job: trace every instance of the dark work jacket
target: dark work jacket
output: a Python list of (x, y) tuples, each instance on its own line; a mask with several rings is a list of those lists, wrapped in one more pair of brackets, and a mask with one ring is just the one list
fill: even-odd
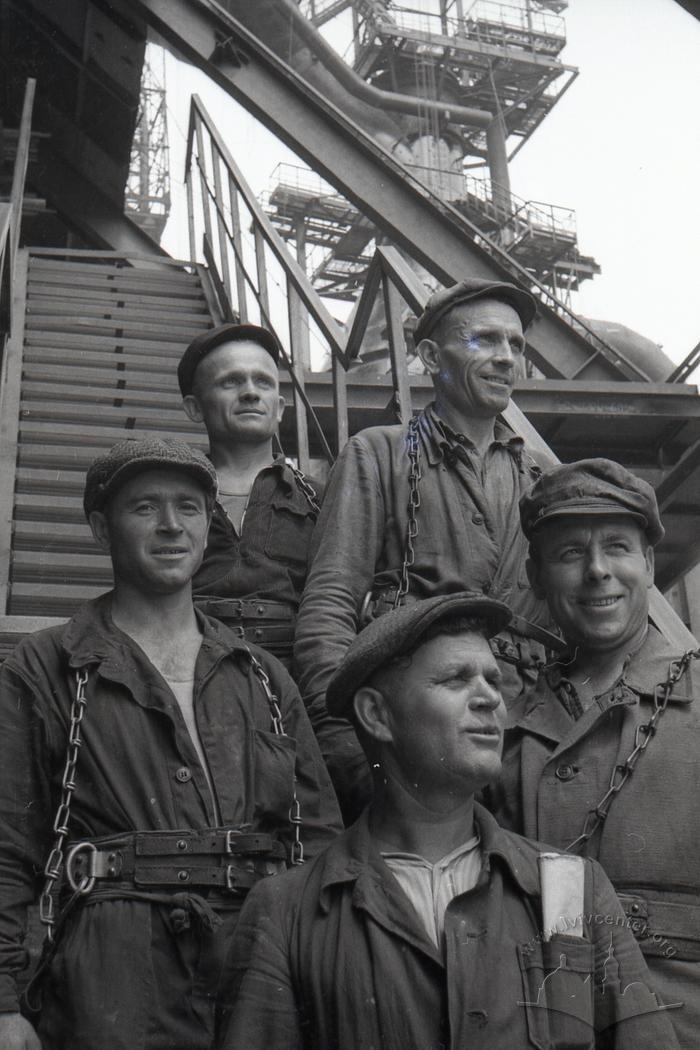
[[(361, 805), (367, 803), (371, 788), (363, 755), (349, 726), (327, 716), (324, 695), (330, 678), (357, 633), (361, 608), (367, 592), (398, 584), (405, 550), (409, 490), (409, 467), (405, 426), (386, 426), (367, 429), (351, 437), (331, 471), (322, 511), (313, 537), (312, 560), (297, 623), (295, 647), (296, 678), (343, 805), (357, 788)], [(533, 597), (524, 568), (528, 545), (520, 527), (518, 500), (542, 472), (521, 439), (497, 422), (494, 442), (482, 457), (465, 437), (461, 442), (438, 417), (433, 404), (418, 416), (421, 475), (414, 564), (410, 570), (410, 595), (418, 599), (463, 590), (478, 590), (505, 601), (515, 613), (544, 626), (550, 622), (544, 604)]]
[[(236, 532), (223, 507), (216, 503), (203, 561), (193, 580), (193, 594), (224, 598), (261, 598), (287, 603), (294, 614), (297, 610), (306, 578), (309, 548), (317, 515), (297, 483), (291, 470), (281, 455), (270, 466), (263, 469), (255, 479), (246, 511), (240, 537)], [(316, 502), (320, 504), (323, 497), (323, 485), (315, 479), (307, 478), (316, 495)]]
[[(88, 668), (87, 700), (69, 824), (70, 840), (149, 830), (210, 828), (216, 824), (208, 783), (174, 695), (142, 650), (111, 623), (110, 594), (82, 606), (68, 624), (26, 637), (0, 669), (0, 720), (3, 730), (0, 770), (0, 1010), (16, 1009), (15, 975), (27, 961), (22, 942), (27, 905), (34, 900), (53, 840), (52, 826), (60, 794), (76, 668)], [(45, 1050), (154, 1050), (205, 1050), (211, 1039), (211, 1001), (223, 951), (241, 905), (222, 905), (223, 926), (214, 934), (197, 921), (198, 903), (185, 893), (176, 924), (172, 907), (121, 899), (83, 904), (69, 919), (47, 981), (41, 1033)], [(216, 621), (200, 616), (203, 638), (195, 669), (195, 714), (222, 821), (275, 833), (289, 846), (292, 837), (288, 817), (296, 772), (305, 847), (312, 856), (332, 838), (339, 825), (336, 803), (297, 689), (277, 660), (256, 649), (279, 700), (288, 737), (272, 734), (270, 709), (245, 649), (230, 631)]]
[(484, 863), (476, 888), (453, 899), (446, 910), (444, 953), (436, 948), (372, 841), (365, 815), (312, 864), (255, 887), (243, 911), (222, 978), (217, 1046), (220, 1050), (481, 1050), (573, 1050), (670, 1050), (677, 1047), (667, 1014), (658, 1010), (644, 962), (607, 879), (596, 862), (586, 861), (584, 900), (584, 939), (556, 935), (543, 944), (537, 845), (503, 830), (477, 805), (476, 812)]
[[(684, 1008), (669, 1012), (684, 1050), (697, 1050), (700, 1038), (700, 782), (700, 679), (698, 661), (677, 685), (646, 751), (638, 759), (634, 771), (612, 802), (606, 822), (590, 841), (585, 853), (599, 860), (617, 891), (637, 933), (656, 987), (666, 1002), (684, 1002)], [(490, 804), (501, 824), (564, 849), (580, 834), (588, 811), (596, 806), (607, 790), (614, 767), (624, 762), (635, 746), (635, 729), (652, 716), (654, 686), (666, 681), (670, 662), (679, 655), (652, 625), (644, 646), (629, 658), (617, 685), (602, 695), (576, 720), (567, 709), (576, 691), (555, 667), (542, 673), (536, 692), (510, 712), (506, 732), (500, 785), (490, 790)]]

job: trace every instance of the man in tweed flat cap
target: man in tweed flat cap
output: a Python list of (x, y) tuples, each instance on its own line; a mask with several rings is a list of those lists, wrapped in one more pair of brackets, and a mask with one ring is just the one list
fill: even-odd
[(572, 926), (552, 931), (562, 914), (549, 898), (539, 871), (541, 846), (501, 829), (473, 795), (498, 774), (505, 708), (500, 692), (501, 673), (487, 641), (509, 621), (507, 607), (482, 595), (456, 594), (417, 602), (374, 620), (353, 642), (326, 692), (330, 712), (352, 718), (374, 773), (374, 800), (359, 820), (310, 865), (262, 884), (252, 892), (234, 937), (221, 984), (217, 1050), (331, 1050), (434, 1048), (449, 1050), (523, 1050), (527, 1047), (651, 1050), (677, 1047), (667, 1015), (659, 1012), (644, 962), (607, 879), (595, 862), (574, 861), (580, 895)]
[[(211, 1045), (213, 995), (224, 950), (246, 891), (254, 882), (320, 850), (338, 825), (337, 809), (317, 745), (295, 685), (277, 661), (194, 609), (190, 581), (201, 560), (218, 483), (211, 462), (185, 444), (156, 438), (121, 442), (89, 467), (84, 492), (84, 510), (98, 544), (112, 559), (114, 590), (79, 607), (70, 623), (26, 637), (0, 669), (0, 1044), (7, 1050), (205, 1050)], [(34, 899), (42, 871), (40, 911), (54, 939), (27, 997), (30, 1007), (44, 997), (38, 1033), (18, 1012), (16, 977), (27, 961), (23, 944), (27, 907)]]
[(414, 332), (417, 348), (434, 385), (435, 400), (408, 425), (373, 427), (351, 437), (335, 463), (312, 544), (312, 560), (297, 624), (295, 655), (298, 681), (347, 818), (356, 814), (369, 794), (369, 776), (362, 753), (349, 727), (328, 719), (324, 699), (327, 682), (363, 622), (403, 602), (469, 589), (506, 600), (517, 617), (508, 634), (499, 639), (507, 703), (523, 689), (524, 679), (531, 674), (532, 635), (548, 621), (544, 605), (532, 595), (524, 570), (526, 547), (517, 512), (518, 500), (538, 476), (539, 468), (523, 441), (496, 418), (507, 407), (516, 377), (523, 366), (524, 332), (535, 317), (535, 301), (527, 292), (511, 284), (473, 278), (431, 296)]
[(568, 651), (542, 671), (536, 691), (510, 711), (504, 754), (502, 778), (491, 803), (501, 823), (521, 833), (599, 860), (617, 891), (664, 1003), (681, 1004), (670, 1015), (683, 1050), (696, 1049), (700, 1027), (700, 847), (697, 830), (700, 819), (697, 785), (700, 780), (700, 678), (694, 657), (674, 650), (649, 619), (649, 590), (653, 584), (654, 548), (664, 533), (653, 488), (612, 460), (592, 459), (555, 467), (545, 473), (521, 503), (522, 525), (530, 543), (529, 573), (535, 590), (544, 598), (569, 647)]

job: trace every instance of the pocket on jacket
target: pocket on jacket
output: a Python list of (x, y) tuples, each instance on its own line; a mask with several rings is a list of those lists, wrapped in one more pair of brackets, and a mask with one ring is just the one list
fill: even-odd
[(594, 1009), (594, 948), (590, 942), (568, 936), (554, 936), (551, 940), (540, 944), (527, 944), (518, 946), (518, 956), (523, 982), (524, 993), (522, 1007), (526, 1012), (528, 1032), (531, 1045), (542, 1050), (595, 1050)]
[(266, 555), (272, 559), (298, 567), (306, 567), (309, 543), (314, 522), (310, 507), (302, 508), (280, 499), (273, 501), (269, 526), (264, 549)]
[(255, 820), (266, 824), (270, 822), (287, 824), (289, 820), (289, 812), (293, 800), (296, 752), (296, 744), (293, 738), (256, 729), (254, 736), (254, 760)]

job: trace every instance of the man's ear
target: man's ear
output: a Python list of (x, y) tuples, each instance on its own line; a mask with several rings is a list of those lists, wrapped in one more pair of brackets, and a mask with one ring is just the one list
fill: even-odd
[(362, 686), (355, 694), (353, 703), (356, 718), (367, 735), (380, 742), (388, 742), (393, 739), (390, 724), (390, 714), (385, 697), (379, 690), (369, 686)]
[(439, 346), (435, 341), (425, 338), (418, 343), (417, 352), (427, 372), (432, 375), (438, 374), (440, 370), (439, 350)]
[(109, 528), (106, 516), (103, 511), (92, 511), (89, 516), (89, 524), (94, 538), (100, 548), (108, 554), (111, 549), (111, 541), (109, 532)]
[(535, 597), (540, 600), (544, 600), (546, 596), (545, 592), (541, 584), (540, 577), (540, 568), (538, 562), (528, 556), (525, 565), (526, 571), (529, 583)]
[(185, 412), (191, 421), (198, 423), (202, 423), (204, 417), (198, 401), (194, 394), (188, 394), (183, 399), (183, 407)]
[(645, 558), (647, 577), (647, 588), (649, 589), (654, 586), (655, 565), (655, 556), (653, 547), (648, 545), (645, 552)]
[(279, 398), (278, 403), (277, 422), (280, 423), (281, 422), (285, 406), (286, 403), (284, 397), (280, 395)]

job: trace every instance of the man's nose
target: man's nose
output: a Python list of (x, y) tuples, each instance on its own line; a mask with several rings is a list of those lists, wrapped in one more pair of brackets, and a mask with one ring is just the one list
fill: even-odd
[(167, 502), (161, 509), (158, 524), (159, 530), (164, 531), (173, 532), (182, 531), (182, 526), (175, 507), (171, 504)]
[(586, 571), (586, 575), (589, 580), (602, 580), (610, 576), (610, 570), (608, 562), (604, 552), (597, 547), (593, 547), (587, 552)]
[(259, 392), (252, 379), (248, 379), (242, 388), (239, 395), (241, 399), (248, 401), (254, 400), (255, 401), (259, 400)]
[(475, 685), (475, 689), (469, 706), (473, 708), (483, 708), (489, 710), (496, 708), (501, 703), (502, 697), (499, 687), (482, 675), (478, 677)]
[(503, 333), (495, 348), (494, 354), (494, 358), (513, 367), (516, 360), (517, 355), (507, 335)]

